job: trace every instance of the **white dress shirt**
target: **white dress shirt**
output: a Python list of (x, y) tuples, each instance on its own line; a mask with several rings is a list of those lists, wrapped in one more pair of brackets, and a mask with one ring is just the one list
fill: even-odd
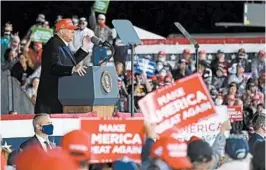
[(52, 148), (48, 139), (44, 139), (44, 138), (36, 134), (35, 134), (42, 147), (46, 152), (48, 149), (45, 143), (46, 141), (50, 147), (50, 150)]
[[(94, 36), (94, 32), (90, 29), (86, 27), (82, 30), (79, 29), (74, 32), (74, 36), (72, 42), (69, 43), (70, 51), (71, 49), (72, 53), (75, 53), (81, 46), (82, 48), (82, 44), (84, 36), (89, 35), (89, 37), (90, 37)], [(90, 48), (85, 50), (91, 53), (92, 52), (93, 44), (94, 43), (90, 43)]]

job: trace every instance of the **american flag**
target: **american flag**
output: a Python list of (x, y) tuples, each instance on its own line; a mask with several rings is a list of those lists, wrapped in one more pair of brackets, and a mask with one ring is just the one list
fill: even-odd
[(135, 73), (140, 74), (144, 73), (148, 76), (146, 77), (152, 77), (155, 72), (156, 68), (156, 64), (155, 62), (145, 58), (138, 58), (137, 62), (135, 64)]

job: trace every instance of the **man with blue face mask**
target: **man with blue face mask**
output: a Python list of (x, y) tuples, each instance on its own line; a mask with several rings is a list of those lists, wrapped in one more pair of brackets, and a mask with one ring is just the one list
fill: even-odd
[(33, 119), (33, 126), (35, 134), (35, 135), (24, 142), (20, 145), (20, 149), (22, 149), (22, 150), (27, 147), (35, 144), (39, 145), (43, 150), (47, 151), (55, 147), (54, 143), (50, 142), (48, 136), (53, 134), (53, 130), (54, 128), (50, 117), (49, 114), (37, 114)]

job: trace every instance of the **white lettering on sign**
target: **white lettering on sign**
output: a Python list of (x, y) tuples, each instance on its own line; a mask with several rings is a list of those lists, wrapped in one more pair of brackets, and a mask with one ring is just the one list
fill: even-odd
[(92, 153), (97, 154), (101, 154), (105, 153), (106, 154), (110, 153), (111, 146), (92, 146), (91, 149)]
[(108, 133), (104, 134), (98, 133), (100, 134), (92, 134), (91, 139), (92, 144), (125, 144), (142, 144), (141, 138), (139, 134), (126, 133), (124, 134), (116, 134)]
[(112, 153), (115, 154), (119, 153), (120, 154), (141, 154), (142, 147), (140, 146), (124, 146), (126, 145), (118, 146), (116, 144), (112, 150)]
[[(169, 117), (177, 113), (182, 110), (184, 110), (190, 107), (200, 103), (203, 101), (208, 101), (208, 99), (206, 95), (202, 92), (201, 91), (197, 91), (194, 95), (194, 93), (190, 94), (181, 98), (179, 98), (175, 97), (175, 100), (174, 100), (161, 108), (162, 109), (156, 110), (156, 119), (155, 117), (156, 122), (160, 122), (165, 118)], [(173, 99), (174, 98), (166, 97), (169, 95), (165, 95), (161, 97), (158, 100), (159, 105), (164, 104)], [(190, 110), (189, 113), (182, 119), (185, 119), (191, 116), (195, 115), (195, 113)], [(205, 111), (209, 109), (210, 106), (211, 108), (211, 104), (209, 103), (210, 104), (203, 107), (209, 107)]]
[(184, 120), (191, 117), (196, 116), (196, 115), (206, 111), (210, 109), (212, 109), (212, 107), (210, 103), (211, 102), (208, 102), (204, 103), (200, 105), (196, 105), (195, 107), (189, 108), (189, 109), (184, 111), (183, 114), (183, 120)]
[(183, 97), (181, 96), (185, 96), (185, 93), (183, 88), (179, 88), (175, 90), (170, 93), (166, 93), (166, 94), (162, 96), (157, 99), (158, 104), (161, 106), (177, 99), (178, 98)]
[(170, 118), (165, 120), (156, 126), (155, 129), (156, 133), (160, 134), (161, 133), (166, 130), (171, 128), (177, 124), (181, 122), (180, 114), (178, 114), (174, 115), (174, 116)]
[(99, 132), (126, 132), (126, 125), (124, 124), (100, 124), (99, 127)]

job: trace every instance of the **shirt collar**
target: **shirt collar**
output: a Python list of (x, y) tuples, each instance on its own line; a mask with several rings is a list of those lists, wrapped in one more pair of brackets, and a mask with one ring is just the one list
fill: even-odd
[(68, 42), (67, 42), (59, 36), (58, 37), (66, 44), (64, 45), (68, 46)]
[(42, 143), (47, 142), (45, 141), (49, 141), (40, 136), (36, 134), (35, 134), (38, 140)]

